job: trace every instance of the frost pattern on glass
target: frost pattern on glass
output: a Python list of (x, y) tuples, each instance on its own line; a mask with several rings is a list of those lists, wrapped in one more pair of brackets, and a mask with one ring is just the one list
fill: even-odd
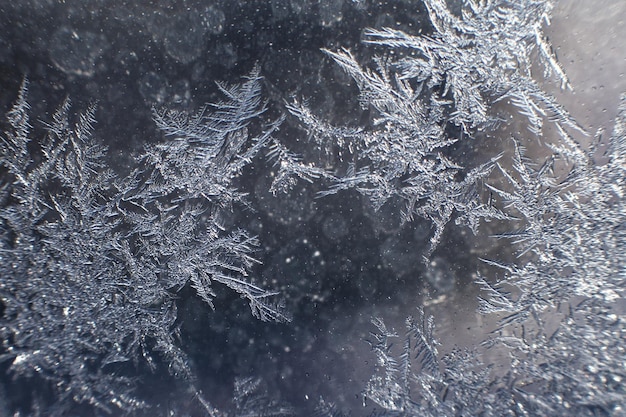
[[(32, 140), (26, 81), (22, 85), (18, 99), (8, 114), (9, 128), (1, 138), (0, 163), (7, 173), (2, 179), (0, 219), (0, 298), (3, 310), (0, 335), (9, 369), (16, 379), (36, 377), (48, 381), (57, 398), (52, 406), (46, 408), (46, 415), (66, 415), (78, 404), (87, 404), (110, 413), (137, 410), (145, 405), (133, 396), (135, 369), (147, 366), (153, 370), (164, 360), (171, 375), (188, 380), (197, 401), (208, 404), (193, 384), (193, 373), (179, 344), (175, 295), (189, 284), (203, 301), (213, 307), (213, 283), (219, 283), (237, 292), (248, 301), (253, 315), (262, 320), (289, 321), (274, 292), (258, 287), (248, 276), (248, 268), (257, 261), (251, 256), (258, 242), (244, 230), (225, 231), (220, 217), (236, 203), (245, 203), (244, 197), (231, 182), (270, 139), (278, 124), (273, 124), (256, 135), (249, 134), (251, 121), (263, 112), (258, 71), (254, 70), (241, 85), (220, 87), (228, 99), (191, 116), (180, 112), (154, 111), (158, 128), (175, 138), (149, 147), (138, 160), (138, 168), (125, 179), (116, 178), (103, 164), (104, 149), (92, 140), (95, 106), (73, 118), (69, 100), (65, 100), (46, 127), (48, 133), (42, 141)], [(34, 393), (33, 404), (47, 404), (42, 394)]]
[[(504, 219), (512, 230), (496, 237), (509, 240), (519, 256), (513, 264), (486, 258), (483, 262), (500, 269), (499, 280), (477, 274), (480, 314), (499, 323), (475, 350), (452, 349), (437, 342), (434, 319), (418, 309), (417, 316), (408, 318), (403, 338), (377, 318), (369, 342), (379, 367), (362, 391), (364, 404), (376, 404), (375, 416), (619, 416), (624, 415), (626, 366), (624, 305), (626, 194), (626, 95), (622, 99), (612, 136), (598, 135), (591, 147), (581, 147), (569, 133), (585, 131), (531, 76), (531, 68), (539, 68), (567, 89), (570, 84), (541, 29), (555, 3), (548, 0), (423, 0), (433, 30), (419, 37), (389, 28), (365, 30), (363, 41), (387, 51), (369, 64), (360, 63), (348, 49), (322, 50), (357, 83), (361, 104), (376, 117), (370, 125), (337, 127), (319, 118), (307, 104), (293, 99), (286, 109), (304, 125), (314, 143), (327, 152), (339, 149), (340, 163), (331, 171), (308, 162), (273, 137), (284, 118), (262, 125), (266, 109), (258, 67), (239, 85), (217, 84), (226, 99), (192, 113), (155, 108), (152, 118), (168, 140), (147, 147), (128, 178), (118, 178), (102, 163), (105, 150), (92, 139), (95, 107), (73, 116), (69, 99), (64, 101), (46, 126), (47, 136), (35, 141), (27, 101), (28, 82), (24, 82), (6, 121), (8, 128), (0, 138), (0, 362), (19, 384), (43, 379), (55, 397), (52, 405), (45, 392), (29, 392), (30, 409), (18, 409), (14, 415), (71, 415), (88, 408), (114, 415), (153, 411), (135, 395), (137, 370), (165, 366), (173, 376), (188, 380), (190, 396), (211, 416), (285, 416), (297, 413), (261, 392), (262, 381), (248, 377), (235, 382), (232, 413), (216, 410), (195, 385), (193, 369), (181, 346), (175, 297), (184, 287), (213, 309), (219, 283), (248, 301), (252, 314), (262, 320), (289, 321), (276, 292), (263, 289), (250, 274), (258, 241), (245, 230), (228, 228), (226, 219), (234, 206), (248, 204), (246, 194), (234, 187), (235, 178), (266, 147), (277, 172), (267, 192), (289, 191), (299, 180), (330, 182), (322, 196), (353, 189), (369, 198), (375, 209), (401, 201), (404, 222), (422, 216), (434, 224), (427, 256), (431, 254), (452, 218), (476, 231), (481, 220)], [(500, 155), (477, 167), (462, 167), (452, 155), (457, 131), (469, 137), (501, 122), (491, 110), (498, 101), (509, 101), (527, 119), (529, 130), (540, 138), (545, 121), (551, 122), (561, 137), (542, 164), (527, 159), (522, 141), (515, 141), (512, 169)], [(171, 21), (162, 40), (166, 52), (180, 63), (196, 61), (203, 34), (224, 32), (225, 14), (211, 5), (200, 18), (189, 15)], [(52, 60), (63, 72), (90, 76), (100, 52), (76, 44), (73, 53), (83, 60)], [(163, 82), (154, 73), (143, 80), (142, 95), (167, 103)], [(339, 1), (318, 16), (326, 27), (339, 25), (345, 14)], [(446, 288), (438, 257), (433, 257), (423, 278)], [(339, 241), (346, 233), (342, 215), (327, 223), (326, 238)], [(319, 399), (318, 415), (345, 416), (333, 404)], [(506, 360), (488, 365), (490, 349), (505, 353)], [(317, 275), (289, 260), (294, 276)], [(292, 10), (316, 8), (312, 2), (292, 0)], [(382, 246), (398, 266), (391, 237)], [(484, 182), (493, 197), (484, 205), (479, 196)], [(489, 185), (492, 172), (505, 180), (497, 186)], [(176, 87), (189, 102), (189, 84)], [(64, 25), (51, 42), (70, 34)], [(308, 210), (307, 198), (297, 197), (301, 209)], [(284, 5), (271, 2), (277, 16)], [(284, 227), (298, 223), (282, 219)], [(568, 175), (555, 174), (566, 167)]]
[(222, 216), (236, 203), (245, 204), (245, 194), (233, 187), (233, 181), (261, 150), (271, 141), (273, 132), (279, 127), (280, 119), (254, 134), (251, 123), (265, 111), (265, 104), (261, 98), (259, 69), (255, 68), (241, 85), (230, 86), (217, 84), (227, 99), (214, 105), (207, 105), (195, 114), (169, 110), (154, 110), (156, 125), (172, 140), (148, 148), (139, 161), (139, 167), (122, 186), (118, 207), (132, 227), (131, 232), (135, 238), (133, 252), (147, 255), (143, 261), (150, 265), (156, 262), (166, 277), (165, 288), (177, 290), (190, 283), (200, 298), (212, 307), (214, 294), (211, 287), (214, 282), (222, 284), (237, 292), (248, 301), (253, 314), (261, 320), (289, 321), (289, 317), (276, 299), (277, 293), (265, 290), (248, 280), (248, 269), (257, 261), (251, 256), (259, 242), (243, 229), (228, 233), (224, 230)]
[[(507, 415), (492, 412), (504, 412), (507, 408), (498, 404), (494, 394), (489, 391), (490, 382), (489, 377), (490, 367), (486, 367), (477, 358), (475, 352), (464, 350), (454, 350), (440, 358), (437, 349), (440, 344), (434, 336), (434, 317), (425, 315), (423, 309), (419, 308), (417, 317), (409, 317), (406, 321), (406, 333), (400, 349), (395, 346), (394, 341), (398, 339), (399, 335), (386, 327), (381, 319), (372, 320), (377, 330), (371, 334), (370, 344), (377, 358), (379, 372), (371, 378), (363, 394), (365, 403), (370, 400), (385, 410), (371, 414), (379, 416), (435, 416), (480, 415), (490, 408), (495, 407), (490, 415)], [(493, 406), (485, 406), (489, 401), (493, 401)]]
[[(132, 279), (128, 273), (129, 265), (121, 250), (120, 221), (109, 199), (115, 192), (112, 186), (113, 175), (102, 166), (103, 149), (92, 140), (95, 107), (91, 107), (72, 124), (70, 120), (70, 101), (64, 101), (47, 127), (48, 133), (41, 144), (32, 139), (26, 97), (28, 84), (24, 81), (17, 101), (7, 116), (11, 127), (2, 137), (1, 164), (9, 173), (3, 180), (2, 208), (0, 212), (1, 272), (0, 296), (5, 310), (0, 330), (6, 361), (10, 362), (10, 372), (17, 377), (38, 377), (49, 381), (60, 400), (46, 411), (51, 415), (67, 415), (71, 402), (86, 403), (110, 412), (116, 409), (133, 409), (143, 406), (131, 396), (132, 376), (119, 371), (119, 364), (143, 357), (149, 363), (156, 352), (150, 346), (154, 344), (171, 362), (173, 373), (188, 374), (184, 357), (177, 346), (174, 325), (176, 313), (171, 297), (158, 282), (156, 274), (144, 274), (141, 281)], [(37, 160), (30, 152), (36, 148)]]
[[(625, 340), (623, 307), (620, 303), (624, 297), (626, 262), (623, 255), (626, 248), (626, 208), (624, 197), (626, 190), (626, 96), (623, 95), (612, 135), (607, 141), (600, 135), (588, 151), (583, 149), (561, 128), (561, 143), (552, 147), (554, 155), (538, 168), (524, 157), (522, 147), (518, 144), (513, 173), (500, 168), (513, 187), (511, 192), (492, 187), (509, 211), (524, 222), (518, 230), (504, 236), (516, 244), (524, 261), (517, 265), (497, 264), (505, 271), (504, 277), (494, 287), (479, 276), (478, 280), (485, 293), (481, 301), (481, 313), (505, 315), (497, 331), (486, 345), (505, 344), (513, 351), (513, 377), (524, 375), (525, 384), (533, 384), (541, 394), (525, 393), (524, 399), (537, 415), (552, 415), (562, 413), (589, 415), (599, 412), (610, 415), (622, 413), (626, 393), (622, 383), (626, 369), (624, 363), (625, 353), (621, 341)], [(556, 177), (551, 170), (556, 162), (566, 162), (572, 167), (565, 178)], [(558, 317), (559, 311), (564, 318), (556, 330), (549, 330), (549, 313)], [(600, 147), (607, 147), (602, 155), (597, 153)]]
[[(356, 82), (359, 87), (363, 104), (374, 108), (378, 116), (371, 129), (351, 128), (338, 128), (318, 119), (309, 108), (298, 102), (288, 105), (288, 110), (300, 119), (319, 146), (328, 147), (336, 145), (347, 150), (352, 160), (345, 173), (326, 176), (333, 184), (320, 195), (328, 195), (352, 188), (369, 198), (375, 210), (379, 210), (390, 199), (399, 197), (404, 203), (403, 221), (410, 221), (415, 215), (430, 220), (435, 225), (427, 255), (432, 252), (441, 239), (446, 224), (458, 213), (457, 222), (469, 225), (476, 232), (480, 218), (502, 218), (502, 214), (480, 202), (477, 186), (490, 172), (497, 158), (468, 171), (444, 154), (444, 150), (458, 140), (447, 137), (445, 131), (447, 101), (420, 84), (416, 89), (412, 82), (399, 77), (391, 67), (378, 60), (376, 71), (360, 67), (348, 50), (334, 52), (326, 50), (327, 54), (335, 60)], [(282, 165), (278, 177), (300, 175), (300, 171), (290, 165)]]
[(558, 62), (542, 30), (543, 23), (548, 22), (554, 2), (543, 0), (508, 1), (504, 0), (470, 1), (465, 2), (460, 15), (454, 14), (444, 0), (424, 0), (434, 31), (430, 36), (413, 36), (393, 29), (369, 30), (365, 31), (365, 42), (373, 44), (409, 50), (410, 56), (402, 58), (394, 64), (399, 67), (401, 80), (412, 79), (425, 85), (430, 89), (436, 88), (442, 90), (441, 96), (452, 99), (454, 103), (453, 110), (449, 115), (452, 122), (463, 127), (465, 131), (497, 122), (489, 111), (493, 103), (505, 99), (510, 99), (530, 121), (529, 128), (540, 135), (545, 116), (581, 130), (580, 126), (555, 99), (543, 91), (531, 76), (532, 65), (538, 63), (542, 66), (546, 77), (554, 76), (560, 83), (562, 88), (569, 87), (569, 80)]
[[(347, 189), (355, 189), (369, 198), (374, 208), (379, 209), (390, 199), (400, 197), (405, 203), (404, 220), (409, 221), (415, 216), (431, 220), (434, 226), (427, 257), (440, 242), (445, 225), (456, 217), (457, 224), (467, 224), (475, 233), (480, 219), (506, 219), (504, 215), (481, 202), (476, 187), (489, 174), (497, 157), (471, 170), (447, 156), (450, 147), (460, 139), (449, 136), (449, 125), (457, 126), (464, 135), (473, 135), (478, 130), (490, 129), (500, 122), (490, 109), (498, 100), (510, 100), (528, 119), (529, 129), (540, 135), (545, 118), (579, 130), (583, 130), (553, 97), (543, 91), (531, 76), (531, 67), (536, 55), (547, 76), (555, 75), (563, 87), (569, 86), (568, 81), (541, 31), (543, 21), (548, 19), (553, 2), (531, 0), (519, 2), (497, 1), (466, 2), (458, 15), (451, 12), (444, 0), (430, 0), (425, 3), (433, 30), (432, 34), (415, 36), (393, 29), (367, 29), (364, 34), (365, 43), (387, 47), (389, 52), (383, 56), (375, 56), (371, 65), (361, 66), (349, 50), (322, 50), (351, 77), (359, 88), (361, 105), (376, 114), (372, 126), (336, 127), (318, 118), (305, 103), (294, 101), (286, 108), (300, 120), (316, 144), (327, 150), (339, 147), (345, 161), (350, 161), (348, 169), (329, 177), (332, 184), (322, 195), (332, 194)], [(279, 171), (280, 178), (302, 174), (295, 164), (284, 164)]]
[[(613, 134), (607, 142), (585, 151), (562, 130), (562, 143), (551, 147), (555, 154), (538, 167), (525, 158), (522, 146), (516, 143), (514, 173), (499, 167), (511, 184), (511, 191), (490, 187), (501, 199), (506, 210), (523, 224), (514, 232), (499, 237), (512, 240), (519, 249), (520, 261), (514, 265), (484, 260), (503, 269), (505, 276), (494, 285), (479, 275), (476, 280), (481, 289), (480, 313), (500, 318), (498, 326), (481, 345), (490, 350), (498, 346), (507, 352), (510, 362), (506, 371), (483, 363), (479, 351), (453, 351), (442, 357), (438, 356), (432, 318), (425, 318), (421, 309), (417, 320), (407, 319), (407, 333), (401, 350), (394, 349), (392, 341), (399, 335), (387, 329), (382, 321), (375, 320), (376, 331), (370, 344), (376, 355), (381, 372), (372, 377), (365, 391), (366, 398), (372, 400), (385, 411), (375, 415), (454, 416), (459, 415), (532, 416), (578, 415), (582, 416), (623, 415), (626, 396), (623, 381), (626, 374), (624, 341), (626, 337), (623, 306), (626, 263), (624, 256), (626, 213), (624, 201), (626, 167), (626, 95), (623, 95)], [(558, 159), (571, 165), (570, 173), (563, 178), (556, 177), (551, 170)], [(597, 149), (605, 146), (604, 163), (597, 162)]]

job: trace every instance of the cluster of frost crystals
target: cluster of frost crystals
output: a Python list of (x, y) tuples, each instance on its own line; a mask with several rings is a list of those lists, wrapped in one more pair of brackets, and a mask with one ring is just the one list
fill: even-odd
[[(491, 188), (502, 200), (504, 205), (523, 225), (515, 231), (500, 237), (512, 239), (521, 254), (519, 263), (509, 265), (487, 260), (505, 270), (504, 277), (495, 285), (480, 275), (476, 280), (482, 290), (480, 313), (500, 319), (498, 327), (482, 344), (487, 349), (499, 346), (510, 354), (510, 367), (503, 373), (503, 363), (485, 365), (477, 351), (454, 351), (442, 357), (438, 356), (433, 320), (420, 310), (418, 320), (408, 318), (406, 336), (401, 349), (393, 348), (393, 340), (399, 335), (387, 329), (382, 321), (375, 319), (372, 347), (382, 373), (372, 377), (364, 393), (385, 411), (375, 415), (404, 416), (417, 415), (428, 416), (482, 415), (495, 416), (554, 416), (569, 415), (592, 416), (618, 416), (624, 414), (626, 365), (624, 292), (626, 260), (623, 255), (626, 245), (626, 207), (624, 198), (626, 178), (626, 94), (622, 100), (613, 135), (606, 142), (585, 151), (561, 129), (562, 142), (551, 147), (555, 153), (544, 163), (537, 166), (524, 157), (523, 148), (517, 143), (513, 172), (499, 168), (510, 183), (510, 189)], [(565, 177), (555, 177), (552, 168), (561, 159), (572, 168)], [(598, 155), (597, 149), (606, 147), (604, 154)]]
[(569, 87), (569, 81), (555, 57), (547, 40), (542, 32), (543, 23), (548, 21), (554, 2), (545, 0), (508, 1), (504, 0), (466, 1), (458, 15), (451, 11), (445, 0), (428, 0), (424, 2), (435, 32), (428, 36), (413, 36), (393, 29), (367, 30), (365, 34), (365, 42), (404, 50), (406, 55), (393, 64), (399, 68), (400, 78), (426, 84), (428, 89), (438, 89), (442, 98), (450, 98), (454, 103), (449, 115), (450, 121), (463, 127), (465, 131), (494, 123), (493, 115), (489, 113), (493, 102), (508, 98), (528, 117), (532, 131), (540, 133), (544, 117), (548, 116), (575, 127), (579, 127), (568, 113), (549, 94), (543, 92), (531, 75), (531, 67), (538, 62), (542, 65), (546, 77), (554, 75), (560, 82), (562, 87)]
[(51, 389), (33, 392), (32, 409), (23, 411), (36, 415), (43, 408), (47, 415), (67, 415), (77, 407), (86, 405), (110, 413), (134, 411), (147, 405), (132, 396), (137, 372), (146, 367), (154, 369), (163, 361), (173, 376), (189, 380), (195, 399), (211, 409), (190, 380), (194, 374), (180, 346), (177, 328), (176, 293), (190, 285), (203, 301), (213, 306), (213, 283), (225, 285), (247, 300), (254, 315), (262, 320), (288, 321), (288, 316), (274, 299), (276, 294), (254, 284), (248, 276), (248, 268), (255, 262), (252, 253), (258, 242), (244, 230), (225, 231), (221, 218), (235, 204), (244, 202), (243, 196), (233, 185), (234, 179), (268, 141), (277, 124), (264, 128), (251, 126), (266, 107), (260, 97), (260, 78), (256, 68), (241, 85), (219, 85), (227, 99), (192, 115), (167, 111), (155, 111), (155, 119), (160, 130), (176, 138), (149, 147), (138, 160), (138, 167), (126, 178), (117, 178), (103, 163), (104, 150), (92, 139), (95, 107), (73, 118), (67, 99), (54, 115), (43, 140), (32, 139), (26, 81), (8, 117), (9, 128), (0, 140), (0, 163), (2, 170), (0, 197), (0, 335), (3, 357), (18, 386), (31, 378)]
[[(434, 30), (433, 34), (416, 36), (392, 29), (365, 30), (365, 43), (386, 46), (390, 55), (375, 57), (371, 68), (360, 65), (349, 50), (324, 51), (354, 80), (360, 91), (360, 100), (364, 109), (371, 109), (375, 117), (372, 125), (352, 128), (338, 128), (318, 119), (310, 108), (298, 102), (288, 105), (289, 111), (299, 119), (317, 144), (327, 149), (340, 148), (341, 154), (351, 162), (346, 172), (327, 174), (333, 184), (323, 195), (354, 188), (369, 198), (376, 210), (393, 197), (405, 201), (404, 220), (417, 216), (431, 220), (434, 226), (429, 254), (440, 241), (445, 225), (457, 215), (457, 223), (467, 224), (475, 233), (480, 219), (505, 218), (502, 214), (481, 203), (475, 186), (489, 174), (497, 156), (487, 163), (470, 170), (447, 156), (447, 151), (459, 138), (450, 136), (450, 125), (469, 135), (498, 123), (490, 107), (498, 100), (509, 99), (529, 120), (529, 129), (540, 134), (544, 119), (548, 117), (575, 128), (579, 127), (568, 113), (531, 78), (530, 69), (536, 55), (546, 70), (546, 75), (556, 74), (563, 85), (567, 85), (567, 78), (556, 61), (541, 31), (542, 24), (548, 17), (553, 4), (548, 1), (532, 1), (512, 2), (500, 0), (466, 2), (458, 15), (453, 13), (444, 0), (427, 0), (425, 4)], [(294, 163), (281, 166), (279, 178), (302, 175)]]
[[(389, 29), (365, 31), (365, 41), (394, 48), (400, 58), (377, 58), (375, 69), (361, 67), (349, 51), (327, 52), (357, 83), (363, 105), (378, 115), (373, 127), (337, 128), (319, 120), (309, 108), (296, 102), (288, 109), (303, 122), (311, 136), (323, 146), (338, 145), (348, 150), (353, 161), (346, 175), (328, 176), (336, 183), (326, 194), (351, 187), (370, 197), (377, 208), (394, 195), (407, 199), (406, 215), (416, 214), (431, 219), (436, 227), (434, 241), (450, 218), (449, 206), (459, 213), (459, 220), (478, 226), (478, 218), (499, 218), (515, 223), (514, 230), (498, 237), (510, 239), (520, 255), (516, 264), (485, 260), (503, 270), (503, 277), (496, 283), (478, 274), (476, 281), (481, 289), (480, 312), (500, 322), (481, 347), (504, 349), (510, 358), (510, 368), (499, 362), (493, 367), (482, 363), (478, 351), (456, 351), (439, 358), (431, 320), (420, 311), (419, 320), (407, 320), (407, 334), (401, 349), (394, 348), (392, 340), (399, 336), (376, 319), (372, 345), (381, 372), (372, 377), (363, 394), (383, 409), (375, 415), (404, 416), (439, 416), (476, 415), (499, 416), (624, 415), (626, 400), (626, 351), (624, 347), (626, 251), (626, 95), (622, 99), (613, 134), (586, 149), (575, 142), (566, 129), (583, 130), (569, 114), (531, 78), (531, 67), (544, 66), (546, 76), (555, 75), (565, 87), (569, 83), (540, 30), (553, 5), (548, 1), (467, 1), (457, 14), (451, 12), (446, 1), (429, 0), (425, 3), (435, 32), (427, 36), (415, 36)], [(487, 207), (463, 194), (489, 173), (491, 163), (477, 169), (483, 173), (459, 183), (457, 173), (464, 172), (459, 165), (441, 157), (439, 150), (450, 145), (444, 129), (450, 122), (468, 134), (493, 124), (491, 109), (498, 100), (510, 100), (528, 120), (529, 130), (540, 136), (545, 119), (551, 121), (560, 135), (557, 143), (548, 144), (550, 156), (542, 164), (526, 159), (523, 144), (515, 142), (512, 170), (494, 159), (506, 185), (488, 186), (494, 199)], [(565, 168), (568, 175), (556, 175)]]
[[(623, 303), (626, 265), (624, 254), (626, 247), (626, 207), (624, 196), (626, 189), (626, 96), (623, 96), (612, 136), (604, 144), (600, 135), (600, 142), (586, 151), (561, 129), (561, 143), (552, 147), (554, 155), (539, 168), (525, 158), (519, 145), (513, 173), (500, 168), (513, 187), (511, 191), (492, 188), (515, 215), (523, 220), (523, 227), (508, 235), (530, 259), (520, 265), (500, 265), (506, 272), (504, 277), (495, 287), (480, 276), (478, 281), (485, 293), (480, 305), (483, 313), (504, 315), (497, 333), (487, 344), (502, 343), (511, 347), (513, 354), (513, 378), (524, 377), (523, 385), (538, 387), (538, 393), (520, 388), (529, 410), (535, 410), (535, 415), (555, 415), (560, 412), (578, 415), (594, 415), (599, 412), (614, 416), (625, 412), (626, 391), (622, 382), (626, 374), (624, 339), (625, 312)], [(558, 178), (551, 172), (555, 161), (564, 160), (572, 166), (566, 178)], [(565, 317), (556, 330), (548, 330), (557, 310)], [(598, 151), (600, 147), (607, 147), (602, 155)]]
[(279, 304), (273, 300), (277, 294), (263, 289), (248, 280), (248, 269), (256, 262), (252, 255), (258, 241), (244, 230), (236, 230), (228, 233), (224, 230), (223, 217), (236, 203), (245, 204), (245, 194), (234, 188), (233, 181), (271, 139), (281, 120), (266, 127), (252, 126), (266, 108), (261, 96), (259, 69), (255, 68), (241, 85), (217, 85), (226, 97), (225, 101), (206, 106), (194, 114), (169, 110), (154, 110), (154, 117), (158, 128), (173, 139), (150, 147), (139, 159), (139, 166), (121, 186), (120, 198), (117, 204), (124, 218), (131, 226), (132, 252), (142, 254), (133, 273), (142, 276), (145, 265), (159, 264), (159, 272), (165, 276), (165, 288), (178, 290), (190, 283), (202, 300), (213, 307), (213, 283), (220, 283), (239, 293), (248, 301), (253, 314), (261, 320), (289, 321), (288, 317)]
[(363, 394), (365, 405), (370, 400), (383, 410), (371, 414), (378, 416), (439, 416), (478, 415), (501, 416), (511, 415), (510, 402), (503, 393), (491, 389), (490, 366), (485, 366), (478, 358), (474, 351), (456, 349), (440, 358), (437, 347), (441, 345), (434, 336), (435, 325), (433, 316), (426, 316), (422, 308), (419, 308), (417, 317), (409, 317), (406, 321), (406, 333), (399, 348), (394, 341), (400, 338), (395, 331), (388, 329), (381, 319), (372, 320), (377, 330), (371, 333), (370, 345), (377, 358), (379, 373), (371, 378)]
[[(291, 113), (299, 118), (319, 145), (328, 148), (338, 146), (345, 149), (352, 159), (346, 171), (338, 174), (321, 173), (333, 183), (322, 195), (333, 194), (343, 190), (354, 189), (369, 198), (375, 210), (379, 210), (388, 200), (397, 199), (404, 202), (403, 221), (409, 221), (416, 216), (431, 220), (435, 228), (428, 253), (432, 252), (441, 239), (445, 225), (458, 213), (458, 221), (468, 225), (476, 232), (479, 217), (500, 217), (500, 213), (481, 203), (478, 194), (477, 184), (489, 174), (497, 157), (469, 171), (445, 155), (445, 149), (458, 140), (445, 134), (448, 101), (422, 84), (415, 85), (412, 81), (399, 77), (395, 70), (379, 59), (375, 71), (361, 67), (348, 50), (333, 52), (326, 50), (327, 54), (335, 60), (356, 82), (360, 90), (363, 105), (373, 108), (378, 116), (370, 128), (338, 128), (318, 119), (308, 107), (299, 103), (290, 104), (288, 108)], [(300, 164), (282, 164), (277, 178), (300, 176), (310, 165)]]
[[(177, 372), (186, 372), (180, 351), (176, 346), (173, 328), (176, 313), (171, 298), (159, 284), (156, 275), (144, 275), (142, 282), (133, 281), (127, 272), (128, 266), (117, 247), (121, 241), (119, 234), (120, 221), (108, 199), (114, 192), (112, 185), (113, 175), (102, 166), (103, 149), (95, 144), (92, 135), (95, 108), (78, 116), (76, 124), (70, 123), (70, 104), (67, 99), (55, 114), (45, 139), (39, 143), (32, 139), (26, 98), (27, 86), (24, 82), (17, 101), (8, 115), (10, 128), (2, 136), (0, 159), (3, 169), (0, 221), (0, 298), (3, 310), (0, 330), (5, 360), (10, 363), (9, 371), (16, 377), (39, 378), (49, 381), (60, 400), (46, 409), (49, 415), (67, 415), (71, 403), (89, 403), (104, 410), (133, 409), (142, 405), (131, 397), (132, 375), (121, 371), (120, 365), (143, 355), (148, 358), (147, 345), (154, 340), (170, 359)], [(45, 406), (44, 398), (34, 398), (35, 402)]]

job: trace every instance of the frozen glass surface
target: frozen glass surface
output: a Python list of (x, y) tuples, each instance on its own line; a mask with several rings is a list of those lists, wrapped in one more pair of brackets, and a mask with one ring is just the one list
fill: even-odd
[(0, 150), (0, 416), (37, 415), (238, 416), (620, 416), (626, 414), (626, 379), (624, 279), (626, 275), (626, 54), (626, 3), (618, 1), (486, 0), (216, 0), (212, 1), (0, 0)]

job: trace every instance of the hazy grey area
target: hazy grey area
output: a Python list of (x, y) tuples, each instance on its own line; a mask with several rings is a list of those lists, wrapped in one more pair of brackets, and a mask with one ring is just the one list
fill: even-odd
[(562, 91), (546, 86), (583, 126), (593, 133), (600, 128), (611, 131), (617, 111), (619, 96), (626, 92), (626, 1), (618, 0), (570, 0), (558, 2), (553, 14), (552, 23), (545, 30), (570, 81), (574, 91)]

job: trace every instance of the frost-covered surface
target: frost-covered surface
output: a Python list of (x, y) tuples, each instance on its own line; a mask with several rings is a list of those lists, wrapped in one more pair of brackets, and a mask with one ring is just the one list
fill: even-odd
[[(2, 329), (4, 359), (10, 363), (8, 372), (19, 379), (39, 375), (50, 382), (58, 399), (45, 413), (64, 415), (73, 402), (90, 404), (107, 412), (141, 409), (144, 405), (130, 394), (134, 378), (119, 367), (124, 364), (155, 369), (157, 361), (163, 360), (172, 375), (192, 381), (193, 374), (178, 340), (176, 294), (189, 285), (206, 305), (213, 307), (215, 282), (232, 289), (248, 301), (253, 315), (263, 321), (290, 321), (286, 312), (273, 298), (279, 294), (264, 289), (249, 280), (248, 269), (256, 262), (252, 255), (258, 241), (243, 230), (225, 231), (221, 218), (237, 203), (242, 204), (244, 196), (233, 187), (232, 182), (271, 138), (275, 125), (251, 138), (247, 125), (266, 110), (261, 102), (258, 70), (254, 70), (241, 86), (220, 86), (228, 99), (191, 117), (174, 111), (155, 111), (155, 120), (160, 130), (176, 138), (150, 148), (138, 158), (138, 168), (120, 181), (102, 164), (103, 149), (92, 142), (95, 107), (78, 116), (75, 125), (70, 124), (70, 103), (67, 99), (54, 115), (42, 144), (32, 139), (26, 81), (22, 85), (18, 99), (8, 114), (9, 125), (2, 143), (2, 165), (6, 169), (2, 212), (2, 294), (4, 322)], [(40, 393), (33, 392), (33, 401), (39, 402)]]
[(324, 416), (399, 415), (621, 415), (625, 413), (624, 290), (624, 190), (626, 98), (615, 108), (615, 122), (596, 135), (588, 119), (574, 119), (581, 111), (572, 101), (581, 70), (568, 74), (568, 65), (545, 35), (553, 10), (576, 14), (571, 5), (544, 0), (420, 1), (195, 1), (140, 3), (31, 0), (0, 5), (0, 63), (5, 71), (0, 99), (7, 112), (0, 138), (0, 415), (319, 415)]
[[(476, 352), (453, 351), (439, 359), (432, 316), (427, 318), (421, 309), (417, 319), (407, 319), (405, 340), (400, 353), (393, 356), (392, 345), (398, 334), (388, 330), (382, 321), (376, 320), (373, 346), (382, 374), (371, 379), (366, 391), (367, 396), (393, 415), (441, 416), (446, 415), (623, 415), (625, 391), (623, 383), (625, 373), (624, 294), (626, 263), (624, 256), (624, 183), (626, 148), (626, 96), (623, 96), (612, 137), (608, 140), (604, 164), (592, 163), (595, 154), (583, 151), (563, 133), (564, 144), (555, 149), (555, 157), (567, 158), (574, 165), (566, 179), (559, 182), (552, 174), (553, 158), (538, 168), (525, 158), (520, 147), (516, 147), (514, 173), (502, 170), (514, 187), (511, 192), (494, 189), (505, 205), (523, 220), (523, 227), (502, 237), (514, 240), (521, 254), (532, 252), (531, 260), (508, 265), (488, 261), (505, 270), (504, 277), (495, 286), (479, 275), (476, 281), (481, 291), (480, 314), (501, 316), (497, 329), (482, 343), (485, 348), (503, 345), (510, 355), (510, 368), (495, 379), (490, 368), (495, 365), (481, 362)], [(554, 313), (563, 317), (553, 329)]]

